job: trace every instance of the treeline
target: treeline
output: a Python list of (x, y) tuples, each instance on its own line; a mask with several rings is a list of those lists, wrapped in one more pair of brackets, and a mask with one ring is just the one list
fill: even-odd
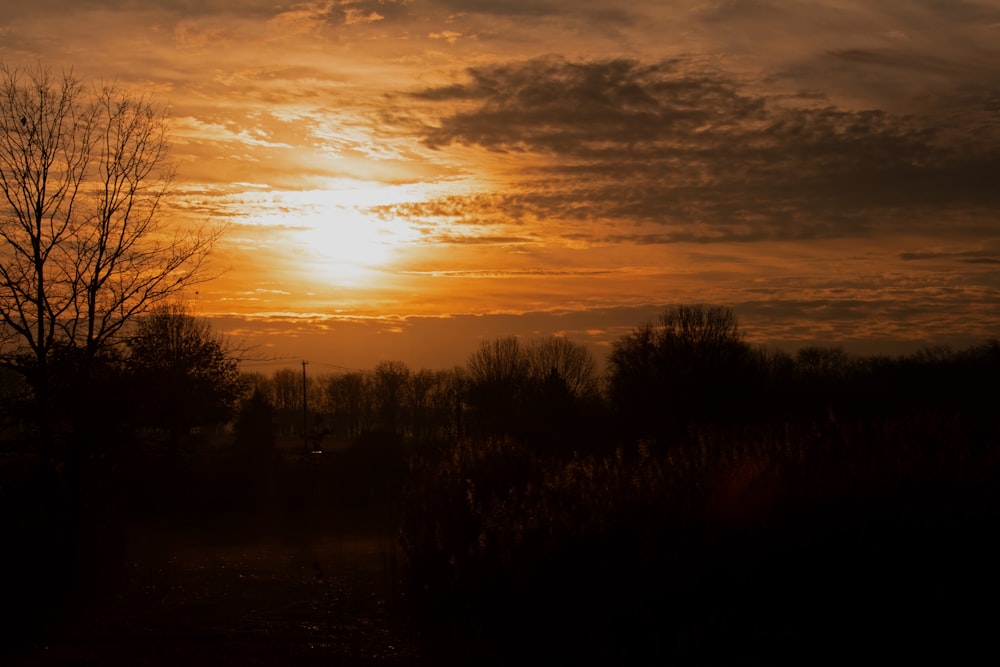
[[(308, 426), (328, 440), (352, 445), (338, 465), (352, 466), (352, 482), (381, 480), (398, 514), (404, 599), (432, 664), (569, 662), (582, 664), (693, 663), (735, 658), (753, 663), (855, 655), (859, 650), (891, 651), (893, 656), (971, 657), (980, 646), (970, 635), (988, 637), (982, 618), (963, 602), (969, 590), (1000, 592), (994, 564), (1000, 553), (989, 535), (1000, 518), (1000, 426), (995, 407), (1000, 404), (1000, 342), (990, 341), (961, 350), (929, 347), (905, 356), (851, 355), (836, 347), (809, 347), (790, 353), (749, 344), (728, 308), (684, 305), (666, 309), (657, 322), (643, 324), (614, 343), (602, 374), (585, 347), (561, 338), (485, 340), (461, 368), (414, 372), (399, 362), (381, 364), (372, 371), (310, 377)], [(286, 401), (277, 412), (286, 435), (301, 427), (301, 374), (280, 373), (255, 379), (259, 398), (274, 397), (283, 377)]]
[(219, 430), (231, 421), (246, 392), (246, 383), (239, 370), (239, 353), (227, 340), (213, 331), (207, 322), (191, 315), (182, 304), (160, 304), (137, 318), (123, 334), (94, 351), (67, 343), (56, 344), (41, 362), (31, 354), (13, 354), (0, 359), (0, 437), (9, 447), (36, 452), (52, 466), (77, 468), (96, 459), (111, 461), (130, 453), (137, 440), (154, 438), (179, 446), (195, 432)]
[[(166, 521), (210, 529), (310, 533), (341, 519), (341, 510), (397, 517), (403, 599), (432, 664), (481, 664), (705, 662), (714, 657), (764, 662), (815, 655), (816, 647), (839, 647), (847, 656), (876, 645), (898, 656), (913, 637), (936, 638), (937, 647), (974, 647), (967, 633), (990, 636), (962, 597), (969, 591), (999, 592), (993, 529), (1000, 518), (1000, 419), (1000, 341), (960, 349), (932, 348), (901, 356), (853, 356), (838, 348), (807, 347), (791, 354), (748, 343), (731, 309), (682, 304), (615, 341), (602, 372), (586, 347), (562, 338), (484, 340), (462, 367), (414, 371), (401, 362), (385, 362), (368, 371), (308, 375), (291, 368), (268, 375), (238, 374), (234, 355), (221, 339), (182, 311), (155, 311), (87, 382), (93, 396), (77, 394), (71, 356), (46, 370), (66, 415), (50, 431), (66, 448), (83, 442), (88, 457), (78, 471), (27, 455), (2, 458), (6, 569), (23, 575), (11, 594), (45, 619), (49, 605), (72, 583), (100, 582), (95, 569), (119, 558), (122, 528)], [(8, 440), (32, 442), (30, 380), (0, 383), (9, 416)], [(141, 455), (149, 441), (176, 456)], [(302, 438), (322, 456), (299, 456)]]
[(75, 347), (57, 348), (41, 370), (30, 357), (12, 359), (0, 376), (0, 426), (4, 440), (60, 448), (64, 455), (104, 456), (138, 438), (159, 438), (181, 447), (194, 442), (191, 435), (253, 433), (255, 445), (268, 447), (276, 440), (305, 440), (311, 447), (341, 449), (358, 443), (405, 444), (409, 448), (464, 439), (512, 438), (529, 444), (542, 453), (564, 456), (603, 452), (642, 440), (665, 445), (687, 440), (699, 427), (864, 418), (932, 411), (961, 413), (979, 428), (990, 428), (993, 406), (998, 403), (997, 372), (1000, 367), (1000, 342), (994, 340), (959, 351), (939, 346), (900, 356), (851, 356), (839, 347), (806, 347), (793, 354), (748, 343), (731, 309), (683, 304), (664, 310), (658, 321), (643, 324), (613, 343), (602, 372), (590, 351), (581, 344), (556, 336), (527, 340), (511, 336), (484, 340), (463, 365), (444, 370), (412, 369), (400, 361), (380, 362), (373, 370), (304, 375), (299, 369), (281, 369), (269, 375), (239, 372), (240, 352), (180, 306), (162, 306), (139, 319), (128, 337), (85, 361)]
[[(838, 348), (806, 348), (792, 355), (746, 345), (729, 309), (683, 306), (665, 311), (659, 323), (644, 325), (614, 344), (597, 429), (566, 450), (535, 433), (524, 439), (486, 418), (492, 437), (460, 439), (438, 450), (414, 451), (405, 481), (401, 534), (408, 602), (436, 657), (444, 664), (554, 662), (587, 664), (702, 663), (717, 659), (759, 663), (846, 658), (863, 650), (874, 654), (963, 660), (986, 648), (986, 619), (966, 602), (970, 590), (991, 597), (1000, 591), (992, 529), (1000, 518), (1000, 430), (996, 413), (1000, 346), (994, 341), (959, 352), (938, 348), (898, 357), (851, 357)], [(531, 424), (531, 401), (503, 404), (511, 423)]]
[(263, 400), (273, 408), (275, 434), (301, 438), (304, 431), (317, 445), (348, 444), (372, 439), (411, 443), (445, 442), (459, 438), (510, 435), (534, 439), (543, 434), (560, 441), (583, 435), (580, 420), (600, 412), (602, 399), (595, 361), (585, 347), (558, 336), (524, 342), (514, 336), (485, 341), (464, 366), (445, 370), (412, 370), (401, 361), (380, 362), (373, 370), (306, 376), (292, 369), (277, 370), (270, 377), (255, 373), (245, 378), (257, 405)]
[(381, 362), (372, 370), (307, 376), (291, 368), (244, 378), (257, 400), (245, 403), (244, 410), (266, 403), (272, 410), (276, 435), (307, 439), (318, 447), (373, 441), (418, 444), (504, 436), (528, 443), (542, 453), (566, 455), (613, 451), (618, 446), (644, 440), (666, 445), (688, 439), (698, 428), (788, 422), (803, 423), (928, 412), (960, 412), (987, 429), (998, 398), (995, 379), (1000, 368), (1000, 342), (992, 341), (960, 351), (937, 346), (902, 356), (851, 356), (840, 347), (806, 347), (793, 354), (747, 343), (730, 308), (682, 305), (664, 311), (658, 322), (644, 324), (614, 343), (603, 375), (588, 348), (559, 336), (527, 340), (510, 336), (484, 340), (464, 365), (446, 370), (413, 370), (400, 361)]

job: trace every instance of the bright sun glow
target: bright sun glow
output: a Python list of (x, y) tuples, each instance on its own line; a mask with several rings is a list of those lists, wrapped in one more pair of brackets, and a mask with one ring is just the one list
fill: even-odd
[(393, 255), (393, 238), (380, 222), (364, 215), (353, 209), (341, 207), (330, 207), (326, 213), (314, 218), (305, 218), (306, 228), (296, 234), (297, 240), (305, 245), (304, 269), (319, 280), (333, 280), (341, 284), (356, 286), (369, 282), (375, 273), (385, 268)]
[(374, 210), (374, 208), (424, 201), (441, 195), (448, 187), (433, 188), (421, 183), (396, 185), (345, 179), (330, 180), (323, 189), (299, 190), (278, 190), (250, 183), (241, 184), (245, 189), (233, 199), (233, 205), (246, 215), (240, 222), (252, 228), (269, 228), (282, 238), (281, 245), (290, 252), (280, 254), (284, 272), (296, 275), (296, 280), (318, 288), (324, 286), (363, 289), (385, 287), (393, 281), (392, 275), (398, 262), (419, 246), (424, 237), (412, 220), (387, 213), (388, 209)]
[(289, 222), (296, 227), (292, 237), (304, 249), (301, 268), (310, 280), (352, 287), (364, 287), (377, 285), (379, 275), (387, 271), (395, 258), (416, 233), (403, 221), (386, 220), (367, 212), (371, 207), (405, 201), (415, 193), (397, 187), (351, 181), (337, 181), (328, 190), (315, 190), (284, 194), (282, 200), (291, 209)]

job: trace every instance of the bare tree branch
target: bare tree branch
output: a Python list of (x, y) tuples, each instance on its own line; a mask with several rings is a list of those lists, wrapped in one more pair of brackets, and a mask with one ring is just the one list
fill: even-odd
[(57, 323), (72, 306), (74, 296), (67, 264), (51, 261), (52, 255), (75, 232), (75, 208), (87, 171), (90, 156), (89, 111), (80, 104), (82, 86), (70, 72), (57, 79), (44, 68), (22, 71), (0, 64), (0, 189), (4, 206), (0, 213), (0, 257), (3, 267), (0, 277), (0, 316), (5, 324), (19, 335), (19, 346), (31, 352), (41, 367), (56, 340)]
[(0, 326), (0, 353), (5, 364), (30, 366), (39, 402), (44, 402), (49, 361), (57, 347), (77, 351), (85, 384), (88, 367), (102, 351), (118, 344), (128, 325), (144, 312), (179, 295), (182, 290), (210, 278), (204, 264), (223, 229), (207, 225), (197, 229), (171, 227), (161, 216), (162, 206), (174, 179), (165, 110), (145, 95), (107, 83), (88, 88), (70, 71), (56, 78), (44, 66), (26, 70), (0, 65)]

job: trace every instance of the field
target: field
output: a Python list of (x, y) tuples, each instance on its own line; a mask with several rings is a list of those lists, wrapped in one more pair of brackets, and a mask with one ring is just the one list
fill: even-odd
[(682, 442), (639, 441), (607, 453), (556, 455), (512, 439), (461, 440), (424, 446), (362, 447), (317, 456), (297, 452), (254, 461), (227, 451), (182, 455), (142, 452), (117, 465), (92, 464), (75, 486), (33, 478), (31, 456), (8, 456), (3, 466), (7, 605), (17, 616), (4, 630), (4, 665), (451, 665), (698, 663), (726, 658), (752, 664), (870, 657), (893, 660), (923, 657), (962, 662), (991, 645), (994, 618), (987, 612), (1000, 589), (995, 531), (1000, 519), (1000, 453), (993, 419), (970, 421), (952, 413), (697, 427)]
[(24, 649), (20, 657), (24, 664), (41, 665), (91, 664), (96, 665), (331, 665), (411, 664), (417, 653), (413, 637), (396, 617), (393, 602), (386, 597), (384, 542), (371, 535), (338, 535), (334, 531), (320, 542), (308, 540), (298, 544), (244, 542), (221, 544), (203, 536), (148, 536), (129, 550), (121, 581), (63, 619), (63, 628), (42, 644)]
[[(216, 457), (184, 461), (169, 474), (145, 472), (128, 483), (93, 482), (114, 492), (103, 498), (95, 489), (83, 494), (102, 511), (80, 513), (75, 519), (82, 527), (70, 544), (39, 547), (49, 535), (37, 525), (19, 527), (35, 544), (20, 541), (6, 550), (7, 572), (21, 570), (22, 576), (9, 584), (8, 604), (20, 607), (17, 619), (7, 626), (0, 652), (4, 664), (43, 665), (255, 665), (334, 665), (417, 664), (418, 642), (400, 608), (398, 550), (394, 542), (395, 529), (384, 503), (333, 503), (347, 491), (337, 491), (327, 463), (290, 459), (274, 463), (269, 475), (259, 466), (241, 470)], [(162, 461), (144, 461), (158, 469)], [(23, 515), (30, 504), (19, 505)], [(17, 531), (16, 520), (6, 524)]]

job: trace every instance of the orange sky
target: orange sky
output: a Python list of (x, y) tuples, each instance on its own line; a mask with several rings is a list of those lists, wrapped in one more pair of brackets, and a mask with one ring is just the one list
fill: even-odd
[(71, 67), (86, 79), (116, 79), (170, 105), (177, 187), (165, 214), (175, 221), (227, 225), (213, 262), (225, 272), (188, 299), (220, 329), (266, 356), (363, 369), (382, 359), (403, 360), (414, 368), (461, 365), (484, 336), (562, 334), (598, 352), (672, 302), (705, 302), (732, 306), (751, 340), (787, 348), (831, 342), (859, 351), (906, 349), (925, 343), (970, 344), (1000, 334), (1000, 1), (922, 0), (655, 2), (600, 0), (413, 0), (292, 2), (160, 0), (33, 0), (0, 14), (0, 59), (9, 66)]

